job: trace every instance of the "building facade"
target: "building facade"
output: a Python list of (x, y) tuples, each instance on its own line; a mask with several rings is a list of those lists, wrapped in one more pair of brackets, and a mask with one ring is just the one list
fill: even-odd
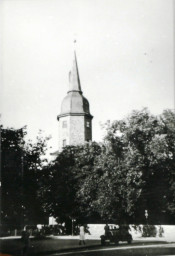
[(93, 116), (90, 113), (89, 103), (87, 99), (83, 95), (81, 88), (77, 62), (76, 54), (74, 51), (74, 56), (72, 69), (69, 74), (69, 89), (66, 96), (63, 100), (61, 106), (61, 111), (57, 118), (59, 125), (59, 142), (58, 149), (61, 150), (64, 146), (69, 145), (79, 145), (92, 140), (92, 120)]

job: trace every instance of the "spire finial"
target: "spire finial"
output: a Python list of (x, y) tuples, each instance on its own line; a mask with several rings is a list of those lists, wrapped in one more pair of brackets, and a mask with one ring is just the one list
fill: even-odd
[(73, 42), (74, 44), (74, 51), (76, 51), (76, 46), (77, 40), (75, 38)]

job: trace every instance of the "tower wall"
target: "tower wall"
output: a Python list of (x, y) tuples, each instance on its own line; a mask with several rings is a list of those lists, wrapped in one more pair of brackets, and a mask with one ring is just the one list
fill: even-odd
[(85, 138), (84, 121), (84, 116), (71, 116), (70, 119), (70, 144), (73, 145), (83, 144), (85, 142)]
[(82, 144), (86, 141), (91, 141), (92, 139), (92, 122), (91, 117), (86, 116), (82, 115), (84, 116), (69, 116), (61, 117), (59, 120), (59, 144), (58, 146), (60, 151), (64, 146), (69, 145), (78, 145)]
[[(59, 119), (59, 138), (58, 147), (60, 151), (63, 147), (64, 146), (69, 145), (70, 145), (70, 116), (66, 116)], [(68, 127), (63, 127), (66, 125), (64, 124), (68, 124), (66, 126)], [(67, 142), (64, 144), (66, 145), (64, 145), (63, 141)]]

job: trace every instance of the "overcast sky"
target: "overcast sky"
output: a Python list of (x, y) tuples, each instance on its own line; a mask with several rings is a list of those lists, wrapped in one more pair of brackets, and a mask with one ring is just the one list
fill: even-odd
[(93, 140), (99, 141), (102, 137), (100, 123), (123, 118), (134, 109), (141, 109), (146, 106), (154, 114), (160, 114), (166, 108), (174, 109), (174, 69), (173, 64), (174, 48), (173, 35), (174, 31), (173, 22), (173, 0), (1, 0), (0, 4), (1, 14), (1, 20), (0, 25), (2, 41), (1, 54), (1, 104), (2, 122), (4, 126), (19, 128), (25, 125), (28, 126), (29, 137), (35, 138), (39, 129), (44, 130), (46, 135), (52, 135), (51, 143), (53, 147), (53, 151), (57, 149), (58, 143), (58, 123), (56, 118), (60, 111), (61, 102), (68, 92), (68, 73), (72, 66), (73, 54), (73, 39), (77, 39), (76, 49), (81, 85), (84, 96), (89, 100), (91, 113), (94, 117), (93, 122)]

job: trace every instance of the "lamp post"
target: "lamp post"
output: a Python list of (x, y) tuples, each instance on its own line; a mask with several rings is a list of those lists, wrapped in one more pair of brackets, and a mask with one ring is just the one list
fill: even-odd
[[(21, 203), (22, 217), (21, 215), (22, 228), (24, 228), (24, 158), (22, 154), (21, 161), (21, 179), (22, 183), (21, 192)], [(23, 155), (23, 152), (22, 153)]]
[(74, 221), (76, 221), (76, 220), (72, 218), (72, 237), (74, 234)]
[(24, 143), (25, 143), (23, 139), (24, 137), (23, 128), (21, 129), (19, 129), (19, 133), (21, 137), (20, 147), (21, 153), (21, 226), (23, 230), (24, 228), (25, 223), (24, 218), (25, 213), (24, 215), (25, 208), (24, 203), (24, 155), (25, 157), (24, 152)]

